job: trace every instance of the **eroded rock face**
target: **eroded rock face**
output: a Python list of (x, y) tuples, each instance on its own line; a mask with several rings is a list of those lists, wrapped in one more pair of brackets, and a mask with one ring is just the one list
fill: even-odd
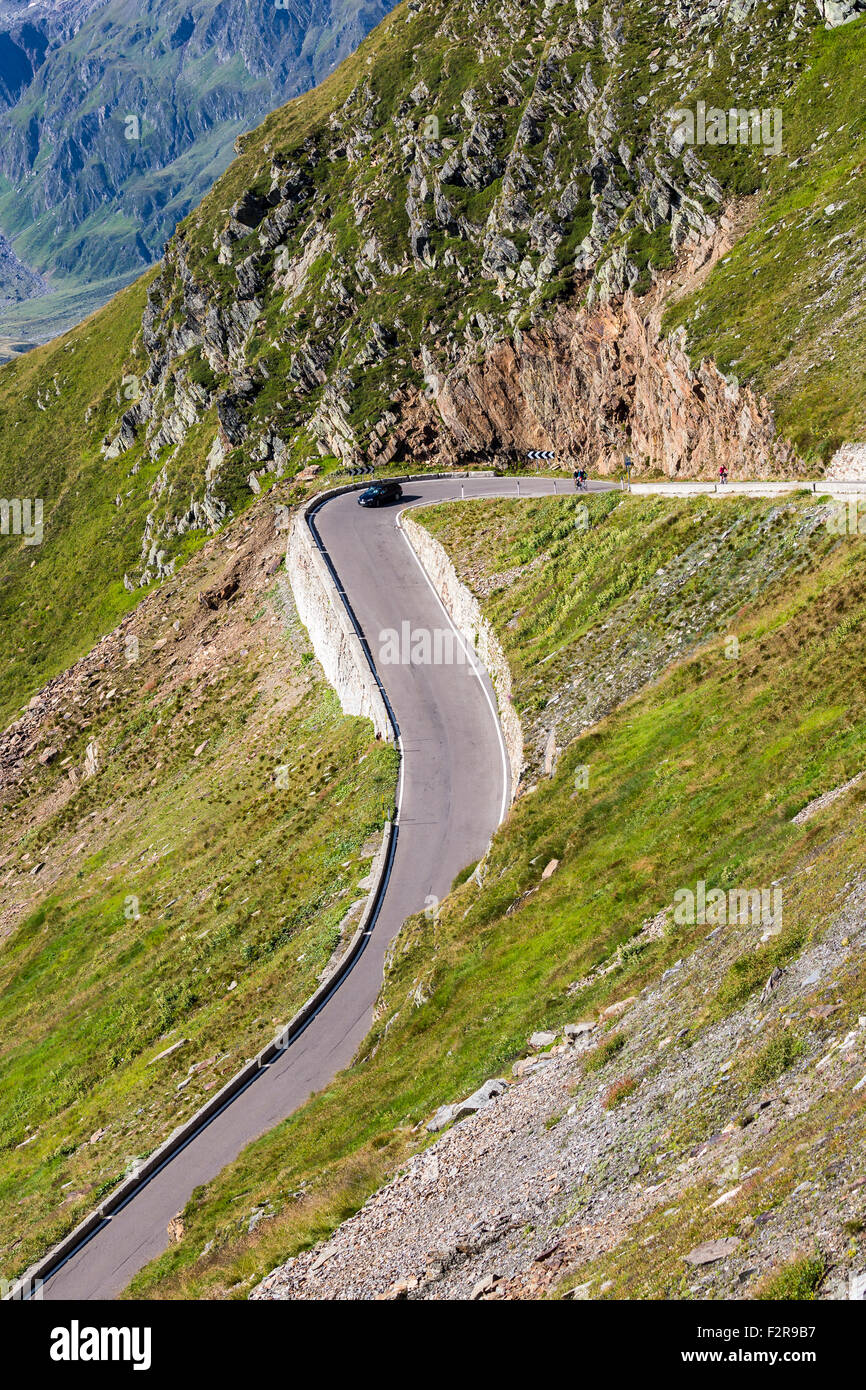
[[(175, 234), (151, 283), (136, 348), (123, 365), (117, 415), (106, 422), (102, 452), (135, 472), (159, 459), (134, 587), (166, 574), (189, 527), (217, 528), (243, 497), (321, 456), (350, 471), (366, 464), (461, 466), (519, 462), (530, 449), (551, 449), (561, 464), (616, 476), (629, 455), (636, 472), (711, 478), (725, 465), (733, 478), (804, 476), (801, 459), (775, 426), (774, 406), (814, 463), (808, 372), (827, 356), (816, 304), (784, 375), (756, 366), (746, 312), (704, 338), (699, 323), (706, 304), (684, 305), (686, 338), (666, 334), (664, 309), (694, 288), (749, 230), (782, 236), (774, 260), (792, 264), (782, 218), (765, 228), (767, 151), (750, 150), (750, 178), (735, 178), (714, 145), (689, 144), (672, 115), (721, 61), (754, 77), (749, 103), (769, 109), (785, 89), (795, 110), (809, 105), (806, 52), (820, 21), (810, 0), (791, 5), (792, 38), (755, 0), (675, 0), (649, 24), (635, 5), (576, 6), (566, 20), (548, 8), (533, 16), (531, 43), (521, 0), (504, 0), (494, 24), (474, 1), (431, 0), (407, 12), (396, 29), (407, 58), (399, 80), (365, 61), (331, 110), (300, 101), (300, 124), (275, 114), (269, 127), (239, 138), (240, 167)], [(831, 274), (834, 312), (854, 318), (861, 297), (858, 242), (813, 265), (815, 285)], [(456, 97), (442, 75), (481, 55), (485, 72)], [(761, 270), (750, 250), (728, 270), (735, 287)], [(736, 368), (771, 392), (772, 405), (727, 374)], [(792, 280), (786, 314), (803, 321)], [(839, 442), (850, 428), (839, 407)]]
[(660, 467), (670, 476), (705, 476), (724, 463), (741, 476), (768, 476), (792, 460), (790, 447), (777, 438), (771, 407), (727, 381), (712, 363), (704, 363), (693, 373), (680, 343), (660, 341), (652, 321), (643, 320), (633, 299), (619, 307), (601, 306), (594, 311), (561, 311), (550, 325), (496, 349), (482, 365), (457, 376), (439, 400), (448, 448), (449, 436), (459, 451), (551, 449), (603, 474), (620, 470), (627, 452), (639, 467), (644, 462)]
[(622, 302), (560, 308), (551, 321), (492, 347), (480, 362), (462, 364), (443, 381), (435, 402), (419, 401), (378, 457), (423, 456), (445, 464), (456, 464), (478, 456), (507, 458), (545, 448), (601, 474), (620, 472), (627, 453), (639, 472), (643, 466), (661, 467), (669, 477), (712, 476), (723, 463), (738, 477), (789, 476), (799, 468), (795, 450), (778, 435), (771, 406), (706, 361), (693, 371), (679, 335), (665, 337), (659, 328), (665, 301), (662, 293), (639, 299), (627, 293)]
[[(619, 469), (625, 455), (676, 476), (711, 475), (724, 463), (737, 474), (772, 473), (793, 462), (785, 442), (776, 440), (771, 410), (708, 365), (689, 365), (682, 340), (666, 341), (660, 328), (666, 293), (732, 247), (736, 225), (727, 214), (740, 196), (705, 148), (684, 148), (668, 119), (694, 57), (707, 64), (705, 36), (729, 18), (731, 54), (742, 63), (757, 44), (768, 55), (753, 100), (771, 100), (771, 73), (787, 71), (788, 46), (748, 0), (678, 1), (650, 38), (629, 7), (604, 7), (599, 17), (579, 6), (566, 24), (546, 11), (533, 22), (544, 49), (526, 48), (522, 7), (508, 0), (492, 29), (469, 0), (455, 29), (453, 7), (432, 0), (427, 47), (455, 61), (470, 47), (488, 55), (483, 77), (438, 111), (438, 78), (420, 57), (409, 12), (405, 40), (413, 55), (412, 84), (389, 96), (373, 70), (362, 72), (343, 102), (300, 144), (275, 125), (272, 138), (244, 137), (245, 184), (174, 237), (150, 294), (141, 337), (148, 359), (141, 400), (105, 442), (110, 458), (142, 441), (151, 453), (180, 443), (187, 429), (217, 400), (223, 449), (246, 447), (257, 462), (272, 457), (266, 434), (285, 442), (302, 428), (313, 449), (351, 467), (367, 461), (464, 463), (546, 447), (604, 473)], [(264, 383), (283, 378), (278, 407), (268, 404)], [(192, 351), (202, 356), (192, 381), (185, 357)], [(804, 33), (818, 22), (805, 9), (797, 21)], [(647, 69), (649, 96), (634, 74)], [(224, 274), (213, 276), (213, 252)]]

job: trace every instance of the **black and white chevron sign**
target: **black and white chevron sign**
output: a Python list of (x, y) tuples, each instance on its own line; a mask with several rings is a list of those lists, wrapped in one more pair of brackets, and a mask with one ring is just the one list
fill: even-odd
[(527, 452), (527, 457), (531, 459), (552, 459), (555, 457), (555, 453), (551, 451), (536, 450), (532, 450)]

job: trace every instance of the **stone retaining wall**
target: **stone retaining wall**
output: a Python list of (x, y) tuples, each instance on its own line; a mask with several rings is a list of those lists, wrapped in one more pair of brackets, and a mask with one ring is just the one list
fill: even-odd
[(378, 738), (394, 741), (394, 730), (384, 699), (362, 643), (343, 600), (340, 596), (332, 573), (311, 532), (308, 520), (322, 502), (350, 489), (337, 489), (319, 496), (297, 513), (291, 526), (287, 551), (287, 570), (299, 616), (307, 629), (316, 655), (329, 682), (335, 690), (345, 713), (370, 718)]
[(488, 672), (497, 698), (499, 721), (503, 733), (511, 771), (511, 797), (513, 801), (522, 772), (524, 759), (522, 726), (511, 699), (512, 684), (510, 670), (502, 648), (492, 628), (483, 615), (478, 601), (461, 581), (444, 548), (425, 528), (404, 513), (400, 524), (455, 626), (474, 651)]

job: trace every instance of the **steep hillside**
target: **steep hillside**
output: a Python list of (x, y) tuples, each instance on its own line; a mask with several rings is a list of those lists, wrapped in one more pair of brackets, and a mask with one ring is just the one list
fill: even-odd
[[(504, 7), (479, 4), (398, 8), (319, 91), (276, 114), (242, 144), (242, 157), (179, 231), (151, 293), (145, 393), (128, 413), (112, 447), (121, 450), (183, 426), (163, 394), (177, 363), (198, 348), (231, 399), (229, 438), (251, 458), (269, 457), (287, 435), (347, 459), (511, 457), (529, 447), (550, 447), (610, 472), (630, 450), (639, 465), (692, 474), (727, 462), (748, 475), (823, 466), (838, 444), (864, 434), (858, 363), (862, 358), (864, 112), (859, 77), (866, 31), (860, 20), (826, 32), (806, 9), (779, 2), (737, 6), (531, 5), (514, 0)], [(735, 103), (781, 113), (781, 146), (683, 145), (673, 113), (684, 106)], [(827, 286), (818, 303), (804, 302), (804, 282)]]
[[(71, 335), (0, 371), (0, 491), (45, 500), (45, 542), (36, 550), (4, 540), (0, 556), (5, 711), (84, 650), (149, 585), (172, 570), (202, 538), (271, 484), (321, 456), (347, 463), (506, 462), (537, 445), (610, 473), (630, 450), (638, 470), (708, 475), (723, 461), (744, 475), (822, 470), (839, 445), (866, 438), (862, 388), (862, 68), (866, 22), (837, 7), (828, 31), (810, 9), (785, 3), (641, 8), (628, 4), (488, 6), (398, 7), (316, 91), (300, 96), (242, 141), (243, 153), (169, 244), (164, 262)], [(677, 103), (734, 99), (783, 111), (781, 156), (750, 146), (677, 147), (668, 114)], [(41, 621), (23, 643), (12, 621), (23, 608)], [(43, 576), (51, 563), (53, 594), (46, 600)]]
[[(354, 1066), (189, 1201), (183, 1240), (133, 1282), (131, 1294), (246, 1297), (273, 1265), (317, 1243), (389, 1173), (406, 1170), (327, 1246), (276, 1274), (263, 1291), (278, 1296), (467, 1296), (484, 1277), (500, 1276), (502, 1293), (524, 1296), (552, 1289), (565, 1277), (637, 1296), (751, 1295), (791, 1259), (819, 1252), (826, 1293), (845, 1297), (846, 1277), (861, 1270), (863, 1070), (863, 783), (866, 736), (862, 695), (864, 584), (858, 539), (828, 535), (822, 502), (662, 502), (645, 516), (645, 499), (590, 498), (588, 527), (575, 525), (575, 500), (458, 504), (426, 514), (496, 628), (514, 671), (514, 700), (527, 724), (540, 712), (557, 734), (548, 771), (533, 758), (523, 791), (480, 866), (469, 866), (445, 901), (407, 923), (392, 950), (374, 1027)], [(700, 882), (723, 891), (755, 889), (781, 889), (781, 914), (764, 923), (740, 907), (722, 922), (677, 920), (673, 907)], [(509, 1083), (505, 1095), (466, 1120), (440, 1110), (496, 1077)], [(736, 1240), (736, 1261), (695, 1269), (683, 1257), (715, 1237)], [(548, 1051), (566, 1024), (579, 1025), (540, 1065), (524, 1061), (531, 1034), (550, 1029), (529, 1052)], [(262, 1208), (271, 1218), (249, 1234), (249, 1215)], [(602, 708), (595, 692), (616, 680)], [(664, 1261), (652, 1247), (664, 1232)]]
[[(102, 281), (93, 307), (159, 257), (166, 238), (229, 164), (234, 139), (278, 105), (321, 80), (386, 12), (381, 0), (303, 0), (282, 4), (267, 0), (195, 0), (191, 5), (159, 0), (130, 5), (124, 0), (79, 0), (67, 5), (2, 3), (0, 17), (0, 228), (14, 240), (16, 256), (60, 291), (39, 306), (43, 334), (55, 315), (55, 333), (63, 327), (70, 286), (83, 289)], [(45, 291), (38, 277), (28, 279), (0, 261), (0, 298), (22, 299)], [(0, 334), (11, 327), (0, 309)]]
[(146, 281), (122, 293), (98, 316), (67, 337), (5, 365), (0, 372), (0, 495), (7, 498), (42, 499), (44, 508), (43, 541), (36, 546), (10, 534), (0, 538), (0, 603), (2, 659), (0, 706), (3, 722), (50, 677), (65, 669), (142, 596), (124, 589), (124, 574), (139, 561), (151, 502), (148, 495), (158, 465), (135, 470), (107, 466), (98, 449), (101, 433), (113, 419), (123, 399), (122, 373), (109, 363), (122, 361), (139, 323), (145, 299)]
[[(240, 156), (169, 241), (163, 261), (72, 332), (0, 369), (0, 495), (43, 504), (38, 533), (0, 536), (0, 764), (4, 824), (1, 1064), (13, 1098), (1, 1118), (0, 1191), (9, 1266), (22, 1268), (186, 1112), (198, 1092), (306, 992), (326, 960), (393, 794), (394, 761), (362, 721), (345, 721), (314, 674), (276, 579), (275, 503), (291, 508), (345, 466), (507, 465), (537, 446), (611, 475), (630, 453), (639, 474), (803, 476), (863, 455), (865, 26), (857, 1), (719, 0), (713, 4), (408, 2), (389, 15), (333, 74), (239, 141)], [(858, 538), (832, 534), (821, 498), (674, 502), (616, 495), (440, 510), (425, 517), (500, 633), (529, 760), (519, 800), (482, 866), (468, 866), (445, 903), (407, 925), (392, 954), (374, 1028), (355, 1066), (190, 1201), (181, 1240), (134, 1284), (139, 1293), (245, 1296), (272, 1268), (329, 1233), (407, 1159), (417, 1177), (431, 1115), (519, 1062), (534, 1029), (594, 1025), (502, 1100), (500, 1129), (449, 1130), (436, 1157), (459, 1178), (511, 1126), (548, 1163), (563, 1145), (561, 1190), (536, 1166), (494, 1198), (486, 1189), (436, 1229), (443, 1260), (396, 1235), (367, 1266), (365, 1291), (449, 1293), (496, 1274), (517, 1294), (571, 1279), (606, 1283), (615, 1246), (622, 1292), (757, 1292), (787, 1259), (819, 1260), (805, 1281), (830, 1293), (861, 1266), (860, 1226), (845, 1231), (863, 1098), (847, 1068), (862, 1064), (861, 914), (864, 593)], [(701, 881), (732, 890), (784, 886), (784, 931), (763, 941), (738, 920), (708, 947), (706, 926), (673, 921), (674, 894)], [(666, 1266), (648, 1257), (663, 1182), (685, 1218), (676, 1239), (749, 1238), (748, 1260), (683, 1285), (679, 1245)], [(701, 102), (782, 112), (781, 145), (683, 145), (672, 112)], [(714, 1207), (703, 1188), (725, 1175), (703, 1160), (732, 1125), (745, 1132), (740, 1169), (771, 1174)], [(798, 1164), (810, 1162), (819, 1252), (796, 1249)], [(270, 1291), (314, 1293), (330, 1279), (303, 1262), (274, 1277)], [(551, 1279), (533, 1284), (533, 1267), (561, 1225), (567, 1238)], [(272, 764), (284, 758), (295, 779), (274, 797)], [(819, 1173), (816, 1134), (831, 1128), (832, 1161)], [(371, 1211), (394, 1225), (393, 1189)], [(605, 1009), (635, 995), (617, 1030)]]
[(198, 553), (179, 576), (148, 597), (86, 656), (47, 686), (0, 739), (0, 1192), (2, 1268), (21, 1268), (72, 1227), (130, 1169), (277, 1033), (310, 994), (363, 904), (362, 884), (394, 803), (394, 751), (376, 742), (366, 721), (346, 718), (315, 665), (282, 568), (286, 534), (274, 525), (274, 506), (264, 502)]

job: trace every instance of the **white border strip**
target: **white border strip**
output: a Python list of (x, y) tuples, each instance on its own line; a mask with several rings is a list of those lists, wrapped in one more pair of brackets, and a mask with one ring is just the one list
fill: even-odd
[[(502, 766), (502, 798), (499, 812), (498, 825), (503, 822), (513, 796), (512, 777), (509, 758), (498, 710), (493, 700), (489, 686), (492, 685), (489, 675), (453, 620), (420, 557), (411, 542), (401, 522), (404, 512), (432, 504), (427, 500), (402, 507), (397, 515), (396, 525), (434, 596), (466, 655), (474, 673), (480, 684), (495, 724), (499, 743)], [(441, 501), (460, 500), (448, 498)]]

